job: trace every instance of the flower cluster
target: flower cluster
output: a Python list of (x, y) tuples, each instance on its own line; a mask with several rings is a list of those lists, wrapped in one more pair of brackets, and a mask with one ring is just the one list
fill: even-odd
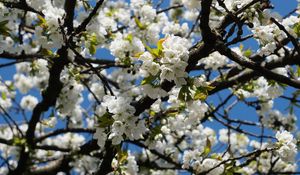
[[(123, 139), (125, 134), (125, 138), (132, 140), (143, 138), (143, 134), (147, 131), (144, 120), (139, 120), (137, 116), (134, 116), (135, 108), (130, 105), (131, 99), (124, 96), (120, 96), (116, 97), (114, 96), (104, 95), (102, 104), (98, 108), (96, 115), (98, 116), (100, 121), (101, 126), (101, 121), (105, 120), (112, 120), (111, 132), (108, 136), (108, 139), (112, 140), (112, 144), (116, 145), (120, 144)], [(98, 138), (102, 137), (100, 141), (105, 141), (106, 133), (105, 135), (104, 129), (98, 129), (95, 137)], [(105, 144), (98, 140), (100, 148)], [(108, 114), (112, 114), (111, 118), (105, 118)]]
[(280, 158), (284, 161), (291, 162), (293, 162), (297, 153), (297, 148), (295, 143), (296, 141), (291, 133), (290, 133), (286, 131), (278, 131), (275, 136), (276, 136), (277, 141), (278, 139), (279, 148), (277, 152), (278, 153)]
[(61, 80), (64, 86), (62, 89), (56, 104), (58, 111), (59, 115), (63, 117), (70, 116), (70, 121), (71, 119), (72, 124), (80, 124), (83, 110), (80, 104), (83, 100), (82, 94), (81, 94), (84, 89), (83, 85), (81, 84), (75, 79), (74, 74), (67, 69), (65, 69), (62, 73)]

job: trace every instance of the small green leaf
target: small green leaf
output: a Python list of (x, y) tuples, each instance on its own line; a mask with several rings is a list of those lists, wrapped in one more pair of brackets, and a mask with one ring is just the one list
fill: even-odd
[(296, 33), (299, 38), (300, 36), (300, 23), (298, 23), (294, 25), (293, 29), (295, 33)]
[(174, 10), (172, 13), (171, 17), (174, 21), (178, 21), (178, 18), (183, 14), (183, 10), (179, 8), (175, 9)]
[(99, 43), (97, 39), (97, 37), (95, 33), (90, 34), (92, 35), (87, 36), (87, 37), (89, 41), (89, 49), (88, 47), (90, 54), (94, 55), (95, 54), (97, 49), (96, 48), (96, 47)]
[(248, 49), (246, 50), (245, 50), (243, 54), (244, 56), (249, 58), (252, 54), (252, 50)]
[(160, 54), (161, 52), (162, 54), (163, 48), (163, 44), (162, 46), (163, 42), (167, 39), (165, 38), (160, 39), (157, 43), (157, 48)]
[(46, 19), (40, 15), (38, 15), (38, 20), (37, 25), (45, 29), (48, 27)]
[(152, 110), (150, 110), (149, 113), (150, 117), (154, 117), (156, 114), (156, 112)]
[(9, 91), (13, 91), (14, 90), (14, 86), (12, 82), (11, 84), (8, 85), (8, 89)]
[(2, 21), (0, 22), (0, 26), (6, 26), (4, 25), (8, 24), (9, 21), (7, 20)]
[(123, 164), (127, 161), (128, 153), (125, 151), (119, 150), (118, 153), (118, 160), (119, 164)]
[(5, 92), (4, 93), (3, 91), (1, 95), (3, 100), (6, 100), (7, 98), (7, 96)]
[(154, 76), (150, 76), (145, 78), (144, 78), (141, 83), (141, 85), (150, 84), (157, 78)]
[(207, 93), (215, 88), (216, 87), (211, 86), (207, 85), (209, 86), (198, 87), (196, 91), (194, 96), (194, 100), (199, 100), (204, 101), (207, 97), (209, 94)]
[(202, 92), (197, 90), (194, 96), (194, 100), (199, 100), (203, 101), (207, 98), (207, 94), (206, 94)]
[(254, 91), (254, 87), (253, 83), (249, 83), (245, 84), (242, 88), (244, 90), (249, 92), (253, 92)]
[(38, 15), (38, 19), (40, 20), (41, 24), (45, 24), (46, 22), (45, 18), (40, 15)]
[(5, 21), (1, 21), (0, 24), (0, 34), (5, 36), (9, 36), (10, 35), (9, 31), (10, 33), (10, 29), (5, 25), (7, 25), (9, 21), (7, 20), (3, 20)]
[(213, 86), (207, 85), (209, 86), (204, 87), (208, 90), (206, 91), (211, 91), (216, 88)]
[(162, 126), (159, 125), (155, 126), (155, 127), (151, 129), (151, 134), (150, 132), (149, 138), (150, 140), (154, 140), (155, 136), (161, 133), (161, 127)]
[(131, 43), (133, 39), (133, 35), (132, 34), (128, 34), (126, 38), (124, 39), (127, 40)]
[(139, 19), (136, 17), (134, 17), (135, 22), (140, 30), (145, 30), (147, 27), (141, 23)]
[(99, 127), (104, 128), (113, 124), (114, 120), (110, 115), (109, 113), (105, 113), (104, 115), (98, 118), (99, 126)]
[(91, 9), (91, 5), (89, 4), (87, 0), (82, 0), (83, 6), (86, 12), (87, 11), (90, 9)]
[(192, 100), (191, 91), (190, 93), (189, 86), (182, 86), (180, 90), (178, 95), (178, 99), (182, 101), (188, 101)]
[(211, 143), (209, 139), (207, 137), (206, 144), (206, 145), (202, 154), (203, 156), (207, 156), (211, 151), (212, 144)]
[(91, 55), (94, 55), (96, 52), (96, 46), (91, 44), (89, 47), (89, 51)]
[(54, 56), (54, 53), (49, 49), (42, 48), (41, 51), (42, 54), (46, 56)]
[(113, 16), (116, 11), (117, 13), (117, 10), (112, 8), (110, 9), (109, 10), (106, 14), (106, 16), (111, 17)]
[(25, 145), (26, 141), (26, 139), (25, 138), (13, 137), (13, 145), (18, 146), (20, 146)]
[(298, 64), (297, 67), (297, 76), (300, 77), (300, 66)]

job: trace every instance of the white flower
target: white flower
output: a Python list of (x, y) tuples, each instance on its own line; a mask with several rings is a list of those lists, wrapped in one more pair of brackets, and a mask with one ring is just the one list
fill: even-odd
[(106, 112), (106, 107), (103, 106), (103, 105), (99, 105), (96, 107), (95, 114), (96, 115), (99, 117), (103, 116)]
[(287, 144), (284, 144), (283, 147), (282, 145), (278, 151), (277, 151), (280, 157), (283, 161), (289, 162), (293, 162), (297, 153), (297, 149), (295, 144), (291, 142)]
[(22, 108), (28, 110), (32, 111), (34, 108), (38, 103), (38, 99), (36, 97), (29, 95), (25, 96), (24, 96), (21, 100), (20, 104)]
[(131, 100), (129, 96), (129, 98), (121, 96), (116, 97), (107, 95), (106, 94), (103, 98), (102, 106), (107, 107), (109, 112), (115, 114), (120, 114), (126, 112), (132, 114), (135, 112), (135, 108), (134, 107), (130, 105)]
[(204, 64), (205, 68), (205, 69), (209, 69), (210, 68), (214, 70), (218, 70), (217, 69), (222, 67), (228, 64), (228, 60), (227, 57), (226, 57), (222, 55), (218, 52), (214, 52), (212, 53), (207, 57), (203, 58), (199, 61), (200, 65), (201, 63)]
[(179, 23), (170, 22), (172, 23), (169, 23), (163, 28), (162, 33), (165, 34), (171, 34), (185, 36), (189, 31), (188, 25), (187, 23), (183, 23), (181, 26)]
[(144, 85), (140, 88), (142, 88), (144, 93), (150, 97), (150, 98), (155, 99), (162, 97), (165, 97), (167, 94), (167, 92), (160, 88), (156, 88), (151, 85), (147, 84)]
[(154, 19), (156, 15), (156, 10), (149, 5), (144, 5), (140, 10), (140, 14), (143, 19), (147, 21), (151, 21), (154, 20)]
[(282, 143), (286, 143), (293, 142), (294, 140), (294, 139), (293, 135), (289, 132), (284, 130), (285, 131), (278, 131), (275, 136), (278, 141)]
[(14, 78), (15, 84), (15, 85), (20, 91), (20, 92), (24, 94), (28, 92), (33, 86), (33, 82), (32, 78), (24, 76), (23, 74), (15, 74), (13, 78)]
[(104, 88), (102, 84), (98, 83), (93, 83), (90, 87), (91, 92), (93, 92), (93, 94), (90, 93), (88, 96), (88, 98), (90, 101), (94, 101), (95, 100), (94, 97), (95, 99), (94, 94), (98, 100), (102, 98), (105, 94)]
[(143, 62), (141, 69), (145, 70), (145, 71), (150, 73), (150, 74), (154, 76), (158, 73), (160, 69), (160, 65), (159, 64), (154, 62), (155, 61), (149, 60), (147, 60)]
[(187, 8), (189, 9), (200, 8), (201, 6), (201, 0), (182, 0), (183, 5)]
[(162, 80), (166, 80), (171, 81), (175, 79), (175, 73), (171, 68), (164, 65), (162, 67), (161, 65), (161, 70), (160, 79)]
[(219, 175), (223, 173), (224, 171), (224, 166), (223, 164), (219, 166), (218, 166), (220, 162), (221, 161), (214, 159), (208, 158), (204, 160), (201, 165), (201, 172), (205, 172), (213, 168), (214, 168), (213, 170), (209, 171), (210, 172), (206, 174), (208, 175)]
[(120, 121), (115, 121), (112, 126), (112, 133), (116, 134), (117, 135), (122, 135), (124, 133), (125, 129), (124, 124)]
[(152, 54), (146, 51), (147, 52), (145, 52), (141, 55), (140, 55), (139, 59), (143, 61), (150, 61), (148, 60), (153, 61), (154, 58), (153, 58)]
[(97, 128), (95, 133), (93, 137), (95, 139), (97, 139), (97, 143), (100, 148), (100, 150), (104, 148), (105, 142), (107, 138), (107, 134), (105, 133), (105, 129), (101, 128)]
[(195, 9), (193, 9), (185, 11), (184, 16), (185, 19), (191, 21), (195, 21), (197, 18), (199, 14), (199, 10)]
[(83, 97), (81, 93), (84, 89), (83, 85), (77, 82), (74, 78), (75, 77), (70, 76), (68, 71), (67, 68), (65, 68), (60, 79), (63, 82), (64, 86), (60, 93), (59, 97), (56, 103), (56, 107), (58, 108), (58, 112), (60, 116), (64, 117), (68, 115), (72, 116), (75, 119), (70, 121), (78, 121), (79, 118), (81, 118), (82, 112), (81, 107), (79, 106), (83, 100)]
[(279, 143), (280, 148), (277, 151), (277, 152), (282, 160), (285, 161), (290, 162), (294, 161), (295, 157), (297, 153), (297, 147), (295, 143), (296, 141), (291, 133), (288, 132), (284, 130), (285, 131), (278, 131), (275, 136)]
[(117, 32), (116, 37), (111, 43), (109, 47), (110, 50), (112, 54), (113, 55), (118, 58), (121, 59), (125, 59), (128, 54), (130, 55), (128, 56), (133, 56), (138, 53), (144, 52), (144, 46), (142, 42), (139, 38), (135, 37), (134, 36), (131, 40), (125, 38), (127, 38), (126, 34), (124, 37), (122, 34), (118, 33)]
[(137, 175), (139, 170), (137, 163), (134, 156), (129, 152), (128, 153), (127, 162), (126, 169), (127, 170), (125, 170), (128, 175)]

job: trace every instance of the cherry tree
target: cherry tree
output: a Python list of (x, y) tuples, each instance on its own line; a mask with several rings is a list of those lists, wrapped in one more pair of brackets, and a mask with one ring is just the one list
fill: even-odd
[[(134, 175), (138, 174), (167, 175), (184, 173), (217, 175), (226, 174), (297, 174), (297, 115), (300, 105), (300, 47), (298, 41), (300, 34), (300, 13), (297, 6), (287, 16), (282, 16), (273, 10), (274, 6), (270, 0), (98, 0), (94, 1), (82, 0), (0, 0), (0, 112), (1, 116), (0, 135), (0, 174), (18, 175), (25, 174), (39, 175), (88, 174), (119, 174)], [(5, 71), (10, 69), (14, 70), (13, 76)]]

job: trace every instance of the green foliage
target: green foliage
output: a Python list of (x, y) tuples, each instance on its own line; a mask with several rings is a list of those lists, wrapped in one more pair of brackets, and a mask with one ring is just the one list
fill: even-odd
[(89, 47), (88, 47), (90, 54), (94, 55), (96, 53), (97, 47), (97, 46), (99, 43), (97, 39), (97, 37), (95, 33), (90, 34), (92, 35), (88, 35)]
[(189, 86), (182, 86), (180, 90), (178, 95), (178, 99), (182, 101), (188, 101), (192, 100), (192, 96), (191, 91), (190, 92)]
[(137, 17), (134, 17), (135, 22), (139, 29), (142, 30), (144, 30), (148, 27), (143, 24), (141, 22)]
[(99, 117), (97, 115), (98, 119), (98, 123), (99, 127), (104, 128), (112, 125), (114, 121), (114, 120), (109, 113), (105, 113), (103, 116)]
[(205, 100), (208, 96), (209, 94), (207, 93), (215, 88), (216, 87), (211, 86), (207, 85), (209, 86), (205, 86), (199, 87), (197, 88), (194, 96), (194, 100), (201, 100), (201, 101)]
[(25, 138), (13, 137), (12, 142), (13, 140), (13, 145), (16, 146), (22, 146), (26, 144), (26, 139)]
[(5, 21), (1, 21), (0, 24), (0, 35), (8, 36), (10, 35), (9, 31), (10, 33), (10, 29), (5, 25), (7, 25), (9, 21), (7, 20), (3, 20)]
[(299, 38), (300, 36), (300, 23), (298, 23), (294, 25), (293, 29), (295, 33), (296, 33)]

